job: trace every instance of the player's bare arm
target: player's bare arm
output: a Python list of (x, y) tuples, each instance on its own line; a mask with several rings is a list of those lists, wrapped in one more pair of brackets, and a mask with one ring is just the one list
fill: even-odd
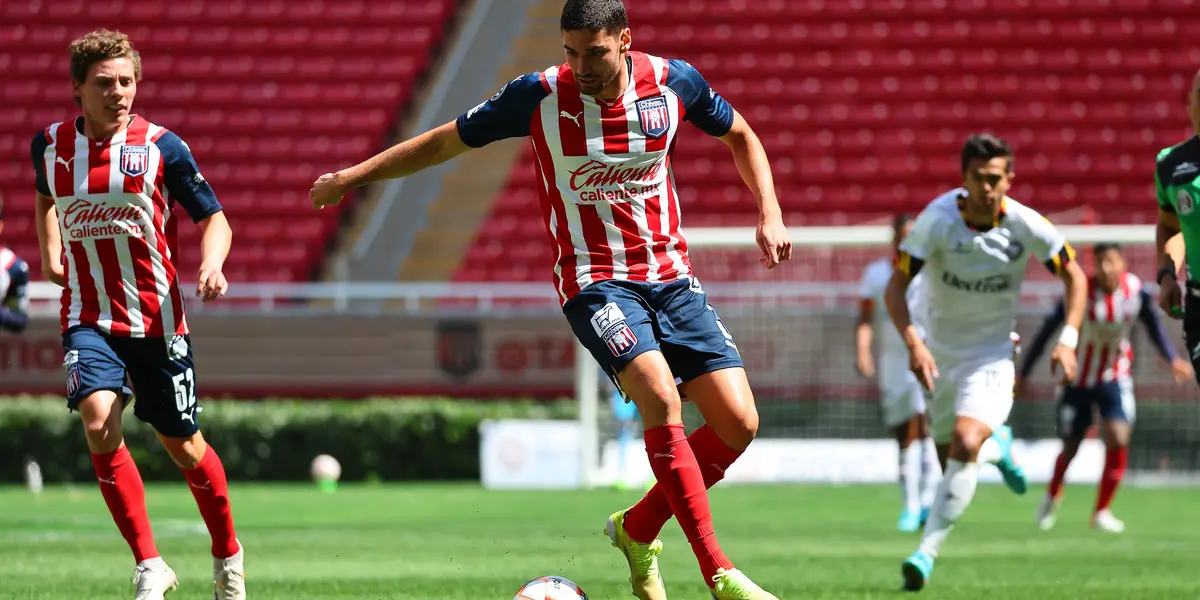
[(1182, 294), (1177, 280), (1178, 262), (1173, 254), (1180, 253), (1181, 239), (1177, 242), (1172, 242), (1180, 232), (1178, 214), (1159, 208), (1156, 229), (1156, 238), (1155, 242), (1158, 271), (1156, 278), (1160, 287), (1159, 305), (1170, 318), (1179, 319), (1183, 317)]
[(926, 390), (933, 390), (933, 380), (939, 376), (933, 356), (926, 346), (917, 328), (912, 322), (907, 300), (907, 291), (916, 273), (909, 274), (910, 267), (906, 266), (906, 262), (911, 264), (912, 258), (905, 254), (901, 254), (900, 265), (893, 273), (885, 292), (885, 302), (893, 323), (907, 346), (910, 356), (910, 368)]
[(445, 162), (471, 149), (461, 139), (454, 121), (397, 144), (357, 165), (337, 172), (321, 175), (314, 183), (309, 195), (313, 205), (317, 209), (338, 203), (346, 193), (358, 187), (380, 181), (405, 177)]
[(230, 252), (232, 233), (229, 223), (223, 211), (219, 211), (202, 220), (198, 224), (202, 231), (201, 250), (201, 264), (198, 274), (196, 296), (204, 302), (208, 302), (225, 295), (228, 289), (228, 283), (223, 273), (223, 266)]
[(873, 337), (874, 301), (868, 298), (863, 298), (860, 302), (859, 316), (855, 336), (856, 358), (856, 366), (858, 373), (864, 377), (873, 377), (875, 373), (875, 367), (871, 348)]
[(1065, 264), (1060, 271), (1059, 276), (1065, 287), (1064, 303), (1065, 307), (1065, 320), (1062, 333), (1051, 355), (1052, 368), (1056, 370), (1061, 369), (1063, 381), (1071, 381), (1076, 377), (1077, 371), (1076, 347), (1087, 301), (1087, 278), (1081, 267), (1074, 260)]
[(719, 138), (731, 149), (740, 175), (755, 197), (759, 212), (759, 220), (756, 233), (756, 240), (763, 254), (760, 260), (764, 267), (770, 269), (791, 258), (792, 246), (788, 232), (783, 223), (781, 210), (776, 196), (769, 161), (760, 140), (742, 116), (735, 111), (733, 123), (729, 132)]
[(66, 285), (61, 253), (61, 234), (59, 230), (56, 205), (53, 198), (38, 193), (36, 199), (37, 206), (35, 214), (36, 225), (39, 242), (43, 276), (49, 281), (61, 287)]

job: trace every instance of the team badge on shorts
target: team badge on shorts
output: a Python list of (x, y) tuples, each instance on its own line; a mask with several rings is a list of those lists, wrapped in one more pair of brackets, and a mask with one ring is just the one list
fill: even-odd
[(668, 132), (670, 124), (667, 101), (663, 95), (642, 99), (636, 101), (636, 107), (642, 131), (649, 138), (660, 138)]
[(596, 312), (591, 319), (591, 323), (596, 333), (605, 343), (615, 357), (620, 357), (630, 352), (637, 344), (637, 339), (634, 333), (627, 323), (625, 315), (615, 303), (608, 303)]
[(149, 151), (148, 146), (126, 145), (121, 147), (120, 164), (120, 171), (125, 175), (131, 177), (136, 177), (144, 175), (148, 171)]
[(72, 350), (67, 352), (64, 358), (63, 365), (66, 372), (66, 389), (68, 398), (73, 398), (81, 387), (81, 377), (79, 363), (78, 350)]
[(186, 338), (181, 335), (175, 335), (170, 341), (168, 347), (168, 356), (171, 361), (179, 361), (186, 357), (188, 353), (188, 344)]

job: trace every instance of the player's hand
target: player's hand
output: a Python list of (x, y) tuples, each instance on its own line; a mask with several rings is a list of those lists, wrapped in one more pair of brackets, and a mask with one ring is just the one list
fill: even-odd
[(1068, 383), (1074, 380), (1077, 374), (1077, 359), (1075, 350), (1069, 347), (1060, 344), (1055, 347), (1051, 355), (1051, 372), (1056, 374), (1061, 367), (1062, 375), (1061, 382)]
[(1029, 392), (1028, 388), (1028, 384), (1026, 380), (1018, 375), (1015, 380), (1013, 393), (1016, 400), (1027, 400)]
[(1168, 277), (1164, 276), (1160, 284), (1159, 304), (1168, 317), (1175, 319), (1181, 319), (1183, 315), (1182, 293), (1177, 280), (1173, 277)]
[(761, 218), (756, 231), (756, 241), (762, 253), (759, 261), (766, 269), (774, 269), (780, 262), (790, 260), (792, 252), (792, 244), (788, 230), (784, 225), (779, 215)]
[(339, 203), (348, 190), (340, 175), (336, 173), (326, 173), (317, 178), (310, 190), (310, 199), (314, 208), (321, 211), (325, 206)]
[(924, 344), (920, 344), (910, 349), (910, 370), (914, 373), (918, 380), (925, 389), (932, 391), (934, 386), (934, 381), (939, 375), (935, 361), (931, 353)]
[(1182, 358), (1175, 358), (1171, 364), (1172, 373), (1176, 384), (1183, 384), (1194, 379), (1195, 375), (1194, 370), (1190, 362)]
[(873, 356), (868, 352), (858, 354), (856, 365), (857, 372), (863, 377), (870, 378), (876, 374)]
[(206, 303), (223, 296), (227, 293), (228, 287), (228, 283), (220, 268), (215, 268), (204, 265), (199, 269), (197, 285), (196, 296)]

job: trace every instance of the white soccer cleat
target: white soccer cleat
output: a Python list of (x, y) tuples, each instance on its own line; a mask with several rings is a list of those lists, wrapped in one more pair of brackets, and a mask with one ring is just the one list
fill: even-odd
[(136, 587), (134, 600), (163, 600), (165, 594), (176, 589), (178, 585), (178, 579), (175, 573), (160, 556), (152, 559), (148, 559), (138, 564), (133, 575), (132, 581)]
[(214, 591), (213, 596), (214, 600), (245, 600), (247, 596), (245, 584), (244, 559), (244, 549), (239, 543), (239, 550), (234, 556), (224, 559), (214, 558), (213, 562), (214, 570)]
[(1042, 531), (1047, 531), (1053, 528), (1056, 522), (1056, 517), (1057, 511), (1062, 499), (1061, 495), (1055, 497), (1048, 494), (1044, 497), (1039, 507), (1037, 515), (1037, 524)]
[(1091, 524), (1092, 528), (1111, 533), (1122, 533), (1125, 528), (1124, 522), (1114, 516), (1110, 509), (1104, 509), (1092, 515)]

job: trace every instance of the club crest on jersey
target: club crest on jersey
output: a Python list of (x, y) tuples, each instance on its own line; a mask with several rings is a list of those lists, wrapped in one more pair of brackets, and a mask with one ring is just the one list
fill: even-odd
[(604, 342), (615, 357), (620, 357), (630, 352), (637, 344), (637, 337), (627, 323), (626, 317), (616, 303), (610, 302), (595, 312), (591, 319), (591, 323), (595, 332)]
[(1190, 214), (1195, 209), (1194, 200), (1189, 192), (1184, 189), (1179, 189), (1177, 196), (1177, 210), (1179, 214), (1184, 215)]
[(648, 138), (660, 138), (668, 132), (670, 125), (668, 105), (665, 96), (658, 96), (637, 100), (636, 107), (642, 131)]
[(131, 177), (136, 177), (144, 175), (148, 171), (149, 153), (148, 146), (137, 146), (125, 145), (121, 147), (120, 164), (120, 171), (125, 175)]

